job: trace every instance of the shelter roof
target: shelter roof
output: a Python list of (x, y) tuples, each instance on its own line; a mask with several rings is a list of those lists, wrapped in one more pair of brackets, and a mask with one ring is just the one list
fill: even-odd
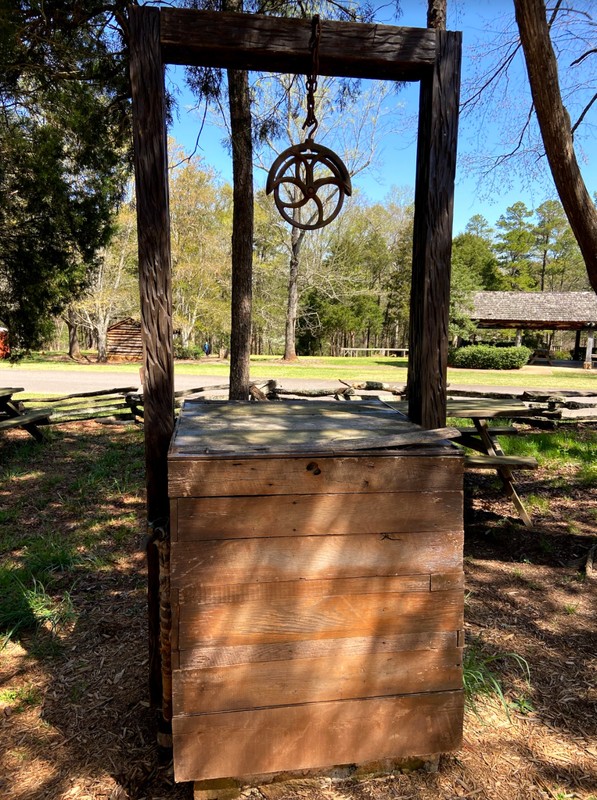
[(593, 327), (597, 322), (597, 296), (593, 291), (579, 292), (496, 292), (482, 291), (474, 294), (471, 317), (480, 327), (493, 328), (549, 329), (557, 328), (571, 330)]

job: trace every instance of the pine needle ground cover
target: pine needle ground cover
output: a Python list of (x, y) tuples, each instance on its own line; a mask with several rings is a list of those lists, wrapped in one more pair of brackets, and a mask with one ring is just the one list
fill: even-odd
[[(0, 795), (13, 800), (180, 800), (193, 797), (191, 785), (174, 786), (169, 766), (157, 763), (152, 715), (147, 702), (147, 654), (144, 554), (143, 444), (140, 428), (80, 422), (49, 429), (49, 440), (39, 445), (22, 431), (9, 431), (0, 438)], [(276, 793), (274, 787), (251, 791), (254, 797), (312, 800), (444, 800), (463, 796), (495, 800), (597, 799), (597, 663), (594, 645), (597, 581), (587, 559), (597, 541), (597, 492), (591, 471), (597, 444), (597, 433), (588, 426), (556, 433), (532, 432), (504, 443), (538, 457), (539, 470), (517, 475), (517, 486), (533, 512), (534, 530), (521, 526), (492, 472), (467, 475), (465, 568), (466, 572), (466, 669), (468, 700), (463, 748), (441, 760), (439, 772), (402, 774), (336, 783), (321, 781)]]

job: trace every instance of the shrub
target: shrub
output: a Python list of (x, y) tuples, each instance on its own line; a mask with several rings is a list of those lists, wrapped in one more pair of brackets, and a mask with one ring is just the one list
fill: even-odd
[(519, 369), (528, 362), (532, 351), (526, 347), (497, 347), (485, 345), (472, 345), (454, 350), (450, 353), (449, 366), (471, 369), (492, 369), (496, 370)]
[(197, 360), (203, 357), (204, 353), (202, 347), (198, 345), (189, 345), (188, 347), (184, 347), (179, 343), (174, 343), (174, 357), (181, 360), (188, 359)]

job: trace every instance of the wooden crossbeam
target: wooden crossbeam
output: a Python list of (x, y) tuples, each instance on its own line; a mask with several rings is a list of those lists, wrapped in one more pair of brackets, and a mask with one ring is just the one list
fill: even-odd
[[(168, 63), (305, 74), (312, 68), (309, 43), (313, 26), (310, 19), (303, 20), (217, 12), (202, 12), (186, 9), (162, 8), (160, 40), (164, 61)], [(399, 80), (418, 80), (433, 67), (436, 57), (436, 30), (322, 20), (319, 63), (319, 75)]]

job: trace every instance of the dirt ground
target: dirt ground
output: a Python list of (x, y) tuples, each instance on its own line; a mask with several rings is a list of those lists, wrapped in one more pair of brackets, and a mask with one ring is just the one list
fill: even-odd
[[(463, 746), (459, 752), (443, 756), (436, 773), (415, 772), (362, 780), (326, 781), (284, 790), (276, 796), (312, 800), (447, 800), (451, 798), (478, 798), (482, 800), (597, 799), (597, 643), (595, 633), (597, 578), (584, 574), (586, 555), (597, 540), (597, 488), (568, 486), (565, 493), (552, 472), (540, 470), (520, 476), (520, 495), (546, 498), (543, 510), (535, 511), (536, 528), (527, 530), (517, 521), (509, 501), (501, 496), (496, 480), (488, 472), (467, 476), (466, 543), (466, 635), (478, 660), (485, 661), (500, 678), (505, 699), (480, 697), (466, 715)], [(173, 800), (193, 797), (191, 784), (174, 785), (170, 766), (157, 761), (153, 716), (147, 701), (146, 618), (141, 496), (124, 498), (113, 514), (133, 511), (138, 517), (138, 536), (110, 567), (92, 565), (70, 591), (77, 621), (62, 634), (62, 648), (48, 657), (27, 637), (8, 643), (0, 653), (0, 689), (13, 691), (14, 699), (0, 704), (0, 798), (15, 800)], [(531, 677), (527, 677), (519, 660), (508, 654), (516, 654), (527, 662)], [(38, 524), (33, 514), (27, 524)], [(259, 797), (259, 790), (244, 793)], [(27, 435), (12, 431), (13, 438)]]

